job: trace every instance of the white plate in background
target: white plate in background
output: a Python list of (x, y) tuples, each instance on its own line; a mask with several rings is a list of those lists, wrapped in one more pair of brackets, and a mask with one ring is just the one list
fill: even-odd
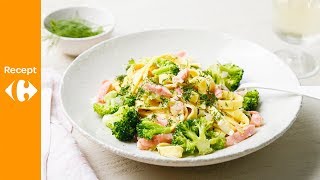
[(192, 157), (192, 156), (179, 159), (168, 158), (151, 151), (144, 151), (137, 149), (136, 143), (126, 143), (118, 141), (111, 133), (111, 131), (102, 124), (99, 117), (93, 111), (90, 99), (95, 96), (100, 85), (103, 80), (112, 78), (117, 75), (125, 73), (125, 65), (129, 59), (133, 58), (137, 59), (142, 57), (160, 55), (166, 53), (172, 53), (182, 50), (187, 51), (188, 55), (192, 57), (204, 67), (205, 67), (218, 61), (222, 63), (227, 62), (235, 63), (244, 69), (244, 77), (242, 82), (252, 82), (282, 84), (284, 83), (292, 86), (299, 85), (299, 81), (291, 70), (279, 59), (272, 53), (255, 44), (245, 40), (236, 39), (224, 34), (198, 30), (175, 30), (155, 30), (136, 33), (114, 38), (96, 45), (77, 57), (64, 74), (61, 90), (62, 103), (67, 115), (76, 128), (86, 136), (115, 154), (138, 161), (151, 164), (166, 166), (175, 166), (179, 167), (188, 166), (199, 166), (219, 163), (241, 157), (264, 147), (282, 135), (293, 123), (300, 109), (302, 97), (275, 92), (259, 90), (261, 97), (261, 106), (258, 108), (265, 120), (265, 125), (258, 129), (256, 134), (238, 144), (207, 155)]
[[(56, 45), (58, 49), (65, 54), (73, 56), (77, 56), (94, 45), (107, 39), (110, 38), (115, 25), (115, 19), (110, 11), (106, 9), (90, 7), (82, 6), (76, 7), (70, 7), (61, 9), (54, 11), (44, 18), (43, 24), (46, 33), (50, 38), (50, 35), (54, 37), (50, 39), (53, 41), (56, 41), (54, 45)], [(79, 19), (84, 20), (91, 23), (96, 27), (103, 27), (103, 32), (94, 36), (79, 38), (61, 37), (49, 31), (50, 25), (50, 20), (69, 20), (72, 19)]]

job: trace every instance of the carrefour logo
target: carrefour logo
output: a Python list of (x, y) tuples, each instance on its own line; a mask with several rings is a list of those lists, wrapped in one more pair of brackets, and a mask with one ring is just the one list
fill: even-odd
[[(16, 84), (14, 80), (8, 87), (7, 87), (5, 91), (11, 98), (11, 99), (15, 101), (16, 99), (21, 102), (27, 101), (31, 99), (37, 92), (37, 89), (28, 81), (27, 81), (29, 83), (26, 83), (26, 81), (23, 80), (18, 80)], [(25, 97), (25, 94), (28, 94), (28, 98), (26, 101)], [(12, 92), (15, 90), (13, 89), (17, 89), (16, 90), (16, 92)], [(16, 85), (16, 88), (13, 87)], [(26, 85), (28, 86), (26, 88), (25, 84)]]

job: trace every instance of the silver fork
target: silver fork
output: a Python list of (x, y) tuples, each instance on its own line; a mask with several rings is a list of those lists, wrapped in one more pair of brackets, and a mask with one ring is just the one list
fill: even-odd
[(278, 91), (284, 92), (297, 95), (305, 96), (313, 98), (320, 100), (320, 86), (295, 86), (297, 87), (278, 85), (271, 85), (255, 83), (243, 83), (245, 84), (241, 84), (239, 88), (235, 91), (238, 91), (246, 89), (264, 89)]

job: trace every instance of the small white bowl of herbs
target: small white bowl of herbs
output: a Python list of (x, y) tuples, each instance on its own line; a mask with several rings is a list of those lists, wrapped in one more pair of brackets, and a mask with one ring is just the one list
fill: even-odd
[(114, 18), (111, 12), (104, 9), (95, 8), (89, 7), (70, 7), (54, 11), (47, 16), (46, 16), (43, 23), (45, 29), (48, 34), (45, 39), (50, 40), (53, 45), (57, 46), (58, 49), (67, 55), (76, 56), (80, 54), (94, 45), (106, 39), (110, 38), (112, 32), (115, 24)]

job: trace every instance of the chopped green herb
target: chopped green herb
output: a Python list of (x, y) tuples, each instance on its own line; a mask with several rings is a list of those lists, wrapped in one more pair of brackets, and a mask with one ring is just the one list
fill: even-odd
[(134, 59), (130, 59), (128, 62), (126, 69), (127, 71), (134, 63), (135, 65), (135, 60)]
[(207, 70), (203, 70), (205, 71), (202, 71), (201, 76), (204, 76), (202, 77), (207, 76), (211, 76), (210, 73), (211, 72)]
[(130, 88), (130, 85), (127, 85), (123, 87), (122, 86), (118, 94), (119, 95), (124, 96), (129, 93), (131, 92), (129, 92)]
[(59, 36), (65, 37), (76, 38), (82, 38), (94, 36), (99, 34), (103, 32), (103, 28), (101, 27), (99, 27), (95, 29), (89, 26), (90, 23), (84, 20), (80, 19), (70, 19), (68, 20), (52, 20), (50, 21), (50, 25), (48, 29), (51, 32)]
[(199, 66), (193, 65), (191, 65), (190, 68), (199, 69), (200, 69)]
[(184, 100), (189, 101), (192, 93), (192, 91), (194, 91), (193, 85), (188, 85), (190, 86), (185, 86), (181, 89), (183, 89), (183, 94), (182, 95), (184, 99)]
[(139, 87), (137, 93), (137, 98), (139, 98), (143, 95), (145, 94), (145, 90), (141, 87)]
[(152, 114), (151, 118), (154, 119), (158, 116), (156, 114)]
[(211, 93), (207, 93), (209, 94), (200, 94), (200, 101), (201, 103), (205, 103), (206, 106), (211, 106), (215, 103), (216, 99), (215, 95)]
[(167, 105), (169, 101), (169, 99), (162, 96), (160, 98), (162, 102), (161, 103), (162, 106), (167, 106)]
[(120, 75), (116, 77), (116, 80), (120, 82), (121, 83), (122, 83), (124, 79), (126, 76), (127, 75)]

